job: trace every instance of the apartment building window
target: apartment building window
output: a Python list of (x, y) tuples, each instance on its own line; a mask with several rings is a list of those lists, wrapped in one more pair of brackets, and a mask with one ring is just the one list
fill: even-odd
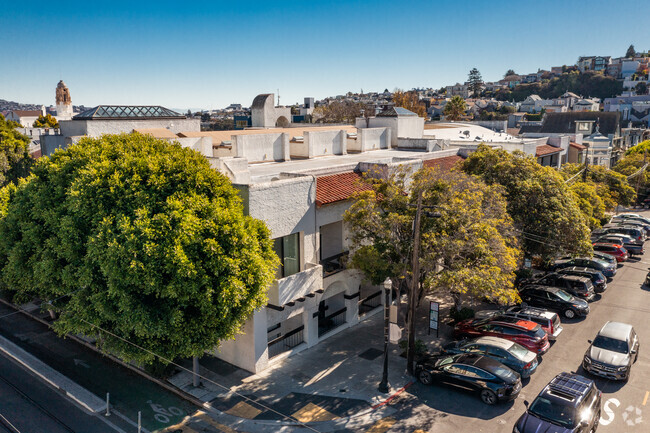
[(277, 269), (276, 278), (283, 278), (294, 274), (300, 272), (300, 250), (299, 233), (295, 233), (290, 235), (274, 239), (274, 249), (281, 262), (281, 266)]

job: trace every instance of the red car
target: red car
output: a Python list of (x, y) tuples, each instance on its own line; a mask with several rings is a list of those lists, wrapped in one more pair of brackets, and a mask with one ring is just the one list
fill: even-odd
[(627, 250), (623, 246), (619, 244), (607, 243), (593, 243), (593, 250), (596, 251), (613, 256), (617, 262), (623, 262), (627, 260), (629, 256)]
[(540, 325), (534, 322), (513, 317), (502, 316), (497, 318), (487, 319), (469, 319), (459, 322), (454, 329), (454, 337), (458, 339), (471, 338), (476, 338), (482, 336), (491, 336), (503, 338), (517, 343), (540, 355), (548, 351), (550, 346), (547, 334)]

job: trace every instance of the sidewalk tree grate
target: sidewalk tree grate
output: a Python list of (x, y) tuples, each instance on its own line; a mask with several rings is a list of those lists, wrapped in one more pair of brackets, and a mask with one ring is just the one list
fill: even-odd
[(370, 348), (358, 355), (361, 358), (368, 360), (374, 360), (383, 355), (383, 351), (375, 348)]

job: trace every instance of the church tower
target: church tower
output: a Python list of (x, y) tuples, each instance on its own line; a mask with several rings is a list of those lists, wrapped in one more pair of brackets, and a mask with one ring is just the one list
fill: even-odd
[(73, 112), (69, 90), (63, 81), (64, 80), (60, 80), (57, 86), (56, 91), (56, 110), (57, 114), (56, 116), (57, 120), (69, 120), (73, 117)]

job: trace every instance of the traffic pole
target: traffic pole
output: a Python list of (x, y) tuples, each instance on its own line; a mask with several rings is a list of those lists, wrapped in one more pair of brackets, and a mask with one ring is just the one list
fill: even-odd
[(141, 433), (141, 411), (138, 411), (138, 433)]
[(107, 392), (106, 397), (106, 411), (105, 416), (110, 416), (110, 408), (109, 410), (110, 404), (110, 393)]

